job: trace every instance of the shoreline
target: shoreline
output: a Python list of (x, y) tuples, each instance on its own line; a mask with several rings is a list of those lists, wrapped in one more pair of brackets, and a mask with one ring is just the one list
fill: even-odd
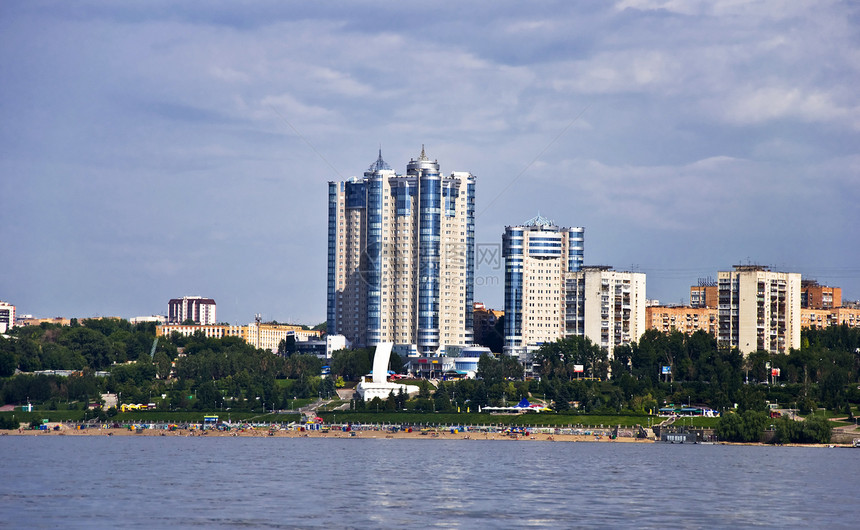
[[(189, 429), (179, 429), (172, 431), (153, 429), (104, 428), (80, 430), (61, 426), (60, 430), (0, 430), (0, 436), (36, 436), (40, 437), (55, 436), (87, 437), (96, 436), (148, 436), (225, 438), (242, 437), (267, 438), (319, 438), (342, 439), (377, 439), (454, 440), (515, 441), (599, 443), (638, 443), (642, 444), (669, 443), (647, 438), (619, 437), (614, 439), (605, 435), (588, 435), (535, 433), (510, 435), (499, 432), (493, 433), (475, 431), (459, 432), (442, 431), (424, 432), (409, 432), (403, 431), (393, 432), (381, 430), (365, 430), (345, 432), (339, 430), (330, 432), (289, 430), (273, 430), (257, 428), (239, 429), (228, 431)], [(734, 442), (708, 442), (707, 445), (779, 447), (853, 448), (852, 444), (777, 444)]]
[(311, 438), (354, 439), (410, 439), (443, 440), (486, 440), (509, 441), (581, 442), (644, 443), (656, 443), (653, 439), (626, 437), (611, 438), (605, 435), (584, 435), (535, 433), (510, 435), (499, 432), (491, 433), (475, 431), (455, 432), (448, 430), (426, 432), (412, 431), (360, 430), (348, 432), (333, 430), (329, 432), (289, 430), (272, 430), (259, 428), (237, 429), (228, 431), (189, 429), (179, 429), (172, 431), (157, 429), (99, 428), (80, 430), (61, 426), (60, 430), (0, 430), (0, 436), (68, 436), (77, 437), (100, 436), (153, 436), (229, 438), (234, 437)]

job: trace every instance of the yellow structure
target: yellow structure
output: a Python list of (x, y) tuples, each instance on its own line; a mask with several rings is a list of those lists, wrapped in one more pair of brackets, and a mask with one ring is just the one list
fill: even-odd
[(200, 331), (208, 338), (239, 337), (256, 348), (267, 349), (273, 352), (277, 352), (280, 342), (290, 336), (294, 336), (296, 341), (305, 341), (322, 337), (322, 332), (318, 330), (308, 330), (296, 325), (258, 323), (252, 323), (245, 326), (217, 325), (192, 325), (170, 324), (158, 326), (156, 330), (156, 336), (170, 336), (174, 331), (184, 336), (190, 336)]
[(837, 307), (829, 309), (801, 309), (801, 327), (808, 328), (820, 329), (843, 324), (849, 327), (860, 327), (860, 308)]
[(66, 326), (70, 325), (70, 319), (66, 318), (59, 317), (51, 318), (28, 318), (18, 318), (16, 324), (18, 326), (38, 326), (43, 323), (52, 324), (57, 324), (61, 325)]
[(691, 334), (700, 330), (707, 332), (715, 338), (718, 338), (718, 312), (717, 308), (703, 307), (675, 306), (650, 306), (645, 308), (646, 314), (646, 329), (655, 329), (663, 333), (668, 333), (676, 330), (686, 334)]

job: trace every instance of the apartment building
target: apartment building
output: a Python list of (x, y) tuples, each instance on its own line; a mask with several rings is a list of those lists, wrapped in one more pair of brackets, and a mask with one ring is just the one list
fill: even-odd
[(718, 309), (707, 307), (667, 306), (646, 306), (646, 329), (654, 329), (663, 333), (669, 333), (673, 331), (689, 334), (702, 330), (717, 338), (719, 329), (718, 316)]
[(828, 309), (837, 308), (842, 306), (842, 290), (838, 287), (821, 286), (816, 280), (801, 280), (801, 308), (808, 309)]
[(801, 308), (801, 328), (823, 329), (831, 326), (844, 325), (851, 327), (860, 327), (860, 308), (844, 307), (838, 307), (830, 309), (815, 309)]
[(792, 348), (800, 348), (801, 310), (801, 275), (797, 273), (777, 272), (758, 265), (736, 265), (733, 271), (718, 271), (719, 305), (719, 328), (718, 341), (722, 346), (737, 347), (745, 355), (760, 350), (776, 353), (786, 353)]
[(216, 324), (216, 304), (214, 300), (210, 298), (205, 298), (198, 296), (188, 296), (181, 298), (168, 300), (168, 323), (173, 324), (180, 324), (188, 320), (193, 320), (196, 324), (205, 325), (211, 325)]
[(586, 266), (580, 271), (571, 273), (566, 280), (565, 297), (566, 297), (565, 336), (584, 336), (607, 351), (611, 359), (616, 347), (638, 340), (646, 329), (646, 275), (642, 273), (614, 271), (609, 266)]
[(719, 304), (718, 295), (718, 287), (716, 282), (711, 280), (700, 280), (697, 286), (690, 286), (690, 307), (695, 308), (708, 308), (717, 309)]
[(503, 256), (505, 264), (505, 321), (504, 354), (519, 356), (522, 360), (525, 354), (536, 349), (543, 343), (555, 341), (565, 336), (565, 282), (570, 274), (581, 270), (584, 256), (584, 227), (561, 227), (539, 214), (521, 225), (506, 227), (503, 237)]
[(0, 333), (6, 333), (8, 330), (16, 325), (16, 309), (14, 305), (0, 300)]

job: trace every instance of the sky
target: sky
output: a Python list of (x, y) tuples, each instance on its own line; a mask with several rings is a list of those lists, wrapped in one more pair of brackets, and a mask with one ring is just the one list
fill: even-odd
[(445, 172), (468, 171), (477, 176), (476, 239), (478, 246), (475, 299), (503, 308), (503, 271), (498, 257), (504, 226), (521, 224), (539, 213), (562, 226), (585, 226), (585, 263), (647, 273), (647, 297), (666, 303), (688, 302), (690, 286), (736, 264), (759, 263), (843, 288), (843, 299), (860, 299), (860, 6), (853, 2), (645, 0), (421, 2), (357, 1), (306, 2), (2, 1), (0, 11), (0, 299), (16, 305), (18, 312), (43, 317), (139, 316), (166, 313), (169, 298), (197, 295), (216, 299), (218, 320), (243, 325), (260, 313), (265, 320), (314, 324), (325, 320), (327, 182), (361, 175), (379, 154), (400, 174), (423, 147)]

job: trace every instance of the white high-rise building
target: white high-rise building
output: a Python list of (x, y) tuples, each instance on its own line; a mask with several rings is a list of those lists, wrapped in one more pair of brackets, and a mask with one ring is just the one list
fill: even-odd
[(505, 325), (504, 354), (521, 357), (546, 342), (553, 342), (565, 336), (565, 281), (569, 274), (580, 270), (583, 261), (584, 243), (584, 229), (580, 227), (559, 227), (552, 221), (539, 215), (522, 225), (506, 227), (503, 237), (503, 255), (505, 262)]
[(569, 275), (566, 284), (566, 336), (584, 336), (607, 351), (611, 359), (617, 346), (637, 341), (646, 330), (646, 274), (640, 273), (615, 271), (606, 266), (589, 266)]
[(205, 298), (198, 296), (187, 296), (180, 299), (170, 299), (168, 306), (168, 316), (167, 320), (169, 324), (181, 324), (187, 320), (191, 320), (200, 325), (211, 325), (216, 324), (216, 304), (214, 300), (210, 298)]
[(397, 175), (379, 155), (362, 177), (329, 184), (327, 319), (329, 333), (343, 335), (356, 346), (373, 346), (380, 343), (415, 344), (420, 354), (435, 354), (450, 345), (467, 345), (473, 342), (473, 301), (475, 177), (467, 172), (454, 172), (447, 176), (441, 175), (439, 162), (429, 160), (422, 147), (421, 155), (407, 164), (407, 175)]
[(0, 333), (6, 333), (8, 330), (16, 325), (16, 310), (15, 306), (6, 302), (0, 301)]
[(736, 347), (745, 355), (760, 350), (772, 353), (788, 353), (790, 348), (800, 349), (801, 311), (801, 275), (797, 273), (776, 272), (759, 265), (736, 265), (733, 271), (718, 271), (719, 332), (718, 341), (723, 346)]

